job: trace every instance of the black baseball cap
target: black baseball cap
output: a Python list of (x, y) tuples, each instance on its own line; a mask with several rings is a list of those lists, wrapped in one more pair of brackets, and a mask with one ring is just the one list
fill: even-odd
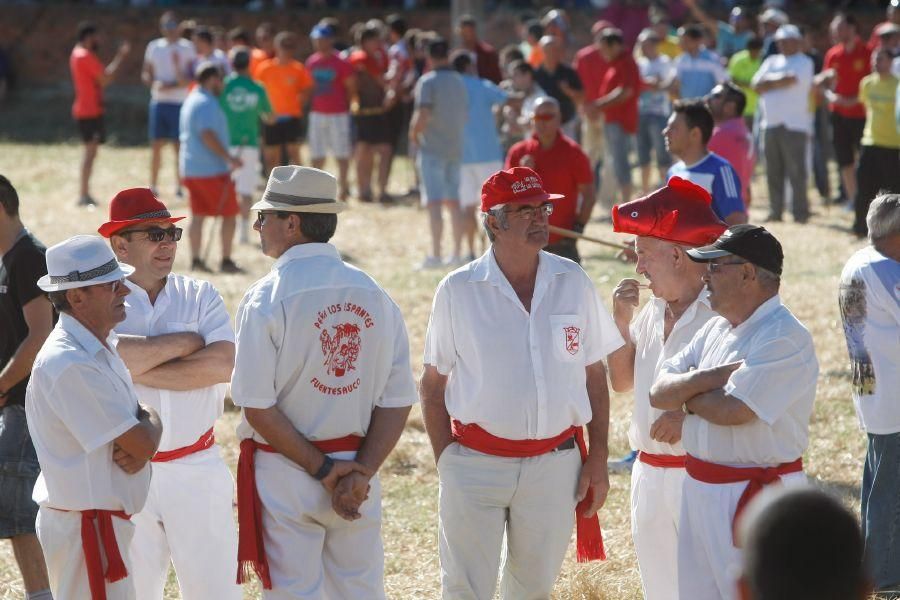
[(713, 244), (688, 250), (687, 254), (694, 262), (708, 262), (716, 258), (731, 255), (738, 256), (757, 266), (765, 269), (780, 276), (782, 272), (784, 255), (781, 245), (775, 237), (763, 227), (749, 224), (740, 224), (729, 227)]

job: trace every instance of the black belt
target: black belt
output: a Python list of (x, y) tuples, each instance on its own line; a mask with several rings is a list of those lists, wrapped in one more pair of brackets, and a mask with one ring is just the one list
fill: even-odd
[(553, 452), (557, 452), (561, 451), (574, 449), (576, 446), (576, 441), (574, 437), (571, 437), (564, 441), (551, 451)]

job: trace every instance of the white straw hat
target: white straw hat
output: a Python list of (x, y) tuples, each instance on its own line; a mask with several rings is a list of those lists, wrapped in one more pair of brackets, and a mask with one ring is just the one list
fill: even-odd
[(97, 236), (85, 235), (77, 235), (48, 248), (46, 252), (46, 259), (48, 274), (40, 278), (37, 283), (38, 287), (47, 292), (53, 292), (108, 283), (119, 280), (135, 272), (132, 266), (118, 262), (111, 249), (103, 239)]
[(337, 183), (334, 176), (322, 170), (306, 167), (291, 165), (275, 167), (271, 172), (262, 199), (252, 206), (252, 210), (271, 210), (312, 213), (338, 213), (346, 209), (346, 203), (337, 201)]

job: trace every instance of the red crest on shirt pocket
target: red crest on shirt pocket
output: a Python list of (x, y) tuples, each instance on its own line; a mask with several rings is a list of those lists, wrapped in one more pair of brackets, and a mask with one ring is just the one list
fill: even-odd
[(572, 355), (576, 355), (580, 348), (581, 343), (580, 336), (580, 328), (575, 326), (568, 326), (563, 328), (565, 335), (565, 349)]

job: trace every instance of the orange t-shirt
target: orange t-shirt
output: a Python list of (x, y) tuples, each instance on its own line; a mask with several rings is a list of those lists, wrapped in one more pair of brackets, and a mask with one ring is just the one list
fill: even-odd
[(300, 99), (300, 93), (313, 88), (314, 82), (309, 72), (301, 62), (293, 60), (286, 64), (279, 64), (275, 58), (266, 61), (259, 65), (256, 78), (262, 84), (266, 91), (275, 114), (279, 116), (301, 117), (303, 109)]
[(538, 45), (531, 46), (531, 52), (527, 58), (527, 62), (535, 69), (539, 68), (542, 64), (544, 60), (544, 53), (542, 48)]
[(75, 97), (72, 109), (72, 114), (75, 119), (82, 119), (97, 118), (103, 114), (102, 95), (102, 87), (99, 80), (104, 71), (104, 67), (96, 55), (92, 51), (80, 46), (76, 46), (70, 56), (70, 69), (75, 93)]
[(256, 75), (260, 65), (271, 58), (266, 51), (260, 48), (253, 48), (251, 51), (249, 69), (252, 78), (257, 79)]

